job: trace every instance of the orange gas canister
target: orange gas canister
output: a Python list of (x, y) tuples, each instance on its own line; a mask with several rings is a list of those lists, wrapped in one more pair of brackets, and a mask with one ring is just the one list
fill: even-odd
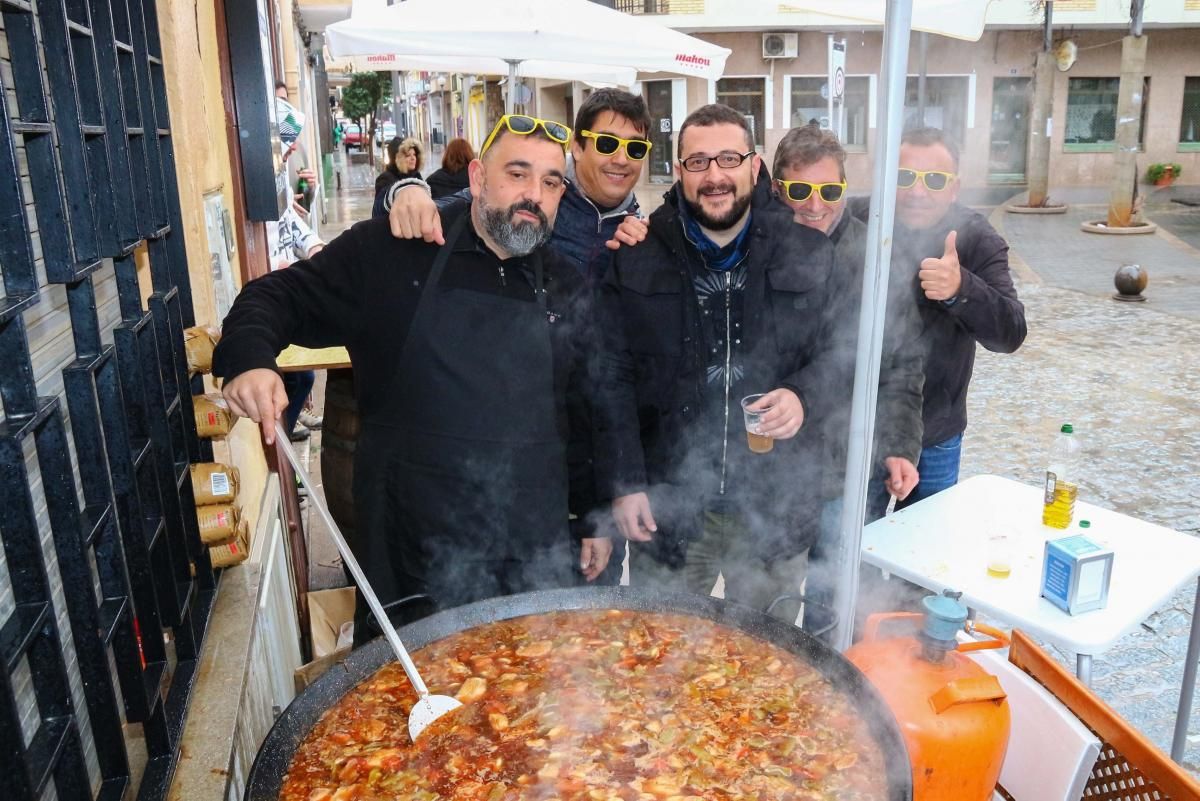
[[(874, 684), (900, 724), (913, 767), (913, 801), (984, 801), (991, 798), (999, 776), (1010, 734), (1010, 714), (1006, 698), (998, 680), (964, 655), (964, 651), (1004, 647), (1008, 639), (1001, 631), (978, 624), (973, 628), (993, 636), (993, 640), (958, 644), (956, 635), (966, 622), (968, 610), (951, 597), (931, 596), (924, 599), (926, 613), (896, 613), (872, 615), (867, 622), (863, 639), (844, 653)], [(916, 637), (877, 638), (880, 624), (886, 620), (924, 618), (924, 627)]]

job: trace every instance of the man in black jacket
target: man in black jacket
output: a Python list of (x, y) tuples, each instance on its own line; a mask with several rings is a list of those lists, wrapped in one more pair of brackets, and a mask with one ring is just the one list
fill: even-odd
[(926, 355), (923, 412), (923, 446), (918, 466), (921, 479), (913, 491), (899, 506), (909, 505), (957, 484), (963, 434), (967, 426), (966, 399), (978, 344), (993, 352), (1010, 353), (1018, 349), (1027, 333), (1024, 309), (1016, 294), (1008, 263), (1008, 245), (982, 215), (958, 204), (958, 148), (937, 128), (920, 128), (904, 133), (900, 151), (893, 261), (907, 270), (914, 287), (923, 324)]
[[(840, 368), (836, 381), (825, 389), (835, 397), (848, 398), (852, 394), (865, 264), (866, 224), (845, 212), (845, 151), (835, 135), (812, 124), (790, 130), (777, 147), (773, 172), (777, 196), (793, 211), (795, 222), (823, 231), (834, 244), (836, 257), (834, 305), (830, 307)], [(903, 500), (917, 483), (922, 434), (923, 355), (920, 340), (921, 328), (908, 276), (894, 262), (890, 279), (883, 357), (880, 372), (875, 433), (875, 465), (867, 513), (868, 523), (883, 515), (889, 494)], [(828, 499), (841, 499), (846, 462), (850, 407), (843, 402), (821, 424), (827, 457), (826, 490)]]
[[(826, 379), (827, 315), (834, 252), (820, 232), (791, 223), (791, 214), (755, 183), (762, 165), (744, 116), (729, 107), (711, 104), (691, 113), (681, 128), (678, 141), (680, 178), (649, 222), (649, 232), (643, 243), (618, 251), (600, 290), (599, 316), (604, 345), (597, 411), (596, 468), (600, 493), (613, 497), (613, 516), (620, 532), (637, 546), (631, 552), (631, 579), (708, 595), (719, 573), (724, 575), (726, 597), (760, 607), (778, 595), (799, 590), (820, 500), (821, 468), (816, 438), (807, 436), (806, 420), (819, 420), (833, 400), (816, 391)], [(747, 446), (740, 399), (758, 392), (766, 395), (750, 408), (761, 413), (759, 432), (773, 439), (770, 453), (752, 453)]]
[[(853, 389), (865, 266), (866, 224), (846, 211), (845, 150), (834, 134), (813, 124), (790, 130), (777, 146), (774, 169), (776, 195), (793, 211), (795, 222), (826, 233), (835, 246), (834, 300), (829, 309), (838, 357), (837, 377), (823, 388), (833, 396), (846, 399), (819, 423), (825, 471), (819, 537), (810, 550), (810, 569), (804, 595), (812, 604), (806, 607), (803, 624), (809, 632), (823, 632), (833, 620), (827, 612), (834, 600), (841, 540), (840, 524), (849, 437), (850, 399)], [(890, 277), (877, 402), (872, 469), (866, 500), (866, 522), (883, 517), (890, 496), (902, 501), (918, 483), (917, 463), (921, 452), (923, 365), (922, 330), (908, 269), (894, 260)]]
[[(286, 401), (274, 358), (289, 342), (317, 348), (345, 343), (353, 360), (361, 424), (355, 459), (354, 489), (357, 542), (350, 543), (383, 602), (422, 592), (443, 607), (528, 589), (569, 584), (573, 567), (568, 529), (569, 502), (590, 509), (591, 477), (568, 488), (568, 397), (590, 398), (586, 365), (592, 335), (590, 294), (577, 270), (545, 248), (564, 188), (566, 126), (544, 121), (520, 135), (500, 121), (490, 149), (469, 166), (473, 202), (449, 218), (445, 245), (393, 238), (385, 218), (357, 224), (312, 258), (247, 284), (224, 323), (224, 335), (214, 358), (214, 373), (225, 378), (224, 394), (234, 412), (261, 422), (268, 442)], [(605, 567), (612, 543), (593, 542), (592, 579)]]

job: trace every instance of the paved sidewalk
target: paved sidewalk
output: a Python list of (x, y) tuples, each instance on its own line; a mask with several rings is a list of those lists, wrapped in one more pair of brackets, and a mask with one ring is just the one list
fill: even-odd
[[(1030, 336), (1015, 355), (992, 354), (980, 349), (969, 399), (970, 424), (964, 445), (963, 476), (992, 472), (1028, 483), (1039, 483), (1055, 427), (1065, 421), (1073, 422), (1085, 445), (1079, 489), (1084, 500), (1200, 537), (1200, 485), (1194, 477), (1200, 446), (1200, 374), (1195, 370), (1200, 344), (1200, 209), (1149, 199), (1145, 216), (1161, 226), (1155, 235), (1109, 236), (1081, 232), (1079, 222), (1104, 217), (1106, 207), (1093, 196), (1062, 215), (1016, 215), (996, 208), (990, 219), (1008, 240), (1019, 293), (1026, 307)], [(1165, 751), (1170, 745), (1195, 592), (1188, 586), (1138, 631), (1095, 660), (1093, 678), (1096, 692)], [(1149, 271), (1148, 302), (1135, 304), (1113, 301), (1113, 273), (1125, 263), (1139, 263)], [(1194, 704), (1184, 766), (1200, 773), (1200, 709)], [(1073, 668), (1074, 654), (1059, 652), (1062, 662)]]
[(1080, 230), (1080, 222), (1105, 218), (1106, 210), (1093, 189), (1061, 215), (1027, 215), (1007, 213), (997, 207), (990, 216), (993, 225), (1009, 240), (1014, 269), (1018, 276), (1029, 281), (1100, 296), (1111, 296), (1114, 291), (1113, 278), (1118, 268), (1126, 264), (1139, 264), (1150, 273), (1145, 307), (1200, 321), (1200, 209), (1160, 200), (1154, 194), (1148, 199), (1145, 216), (1160, 226), (1155, 234), (1127, 236), (1091, 234)]

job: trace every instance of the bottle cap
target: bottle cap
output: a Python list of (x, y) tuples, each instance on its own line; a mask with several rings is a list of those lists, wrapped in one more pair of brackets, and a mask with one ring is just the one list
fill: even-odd
[(1079, 520), (1079, 527), (1085, 529), (1090, 527), (1090, 520)]
[(1073, 428), (1072, 424), (1068, 423), (1064, 423), (1060, 429), (1061, 433), (1069, 434), (1073, 433)]

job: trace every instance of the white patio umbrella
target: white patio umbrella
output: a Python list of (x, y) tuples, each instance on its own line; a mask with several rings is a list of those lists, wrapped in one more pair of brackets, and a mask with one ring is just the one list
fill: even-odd
[[(925, 32), (962, 40), (977, 41), (982, 35), (989, 5), (993, 2), (1015, 2), (1012, 0), (911, 0), (911, 30)], [(874, 26), (884, 25), (889, 3), (885, 0), (782, 0), (779, 7), (781, 11), (806, 12), (817, 15), (832, 26), (863, 24)]]
[[(509, 75), (509, 64), (502, 59), (473, 56), (416, 56), (385, 53), (383, 54), (347, 56), (327, 60), (327, 69), (331, 71), (349, 67), (356, 71), (391, 71), (422, 70), (434, 72), (450, 72), (483, 75)], [(516, 77), (570, 80), (584, 82), (596, 88), (616, 86), (629, 87), (636, 81), (637, 73), (633, 68), (540, 60), (527, 60), (516, 64)]]
[[(326, 28), (328, 46), (333, 57), (390, 54), (406, 56), (458, 57), (462, 56), (495, 58), (507, 62), (509, 78), (515, 83), (520, 63), (532, 60), (614, 66), (641, 71), (674, 73), (710, 79), (720, 78), (729, 50), (668, 28), (648, 19), (633, 16), (582, 0), (409, 0), (403, 3), (360, 13)], [(514, 94), (510, 92), (508, 104), (511, 112)]]

